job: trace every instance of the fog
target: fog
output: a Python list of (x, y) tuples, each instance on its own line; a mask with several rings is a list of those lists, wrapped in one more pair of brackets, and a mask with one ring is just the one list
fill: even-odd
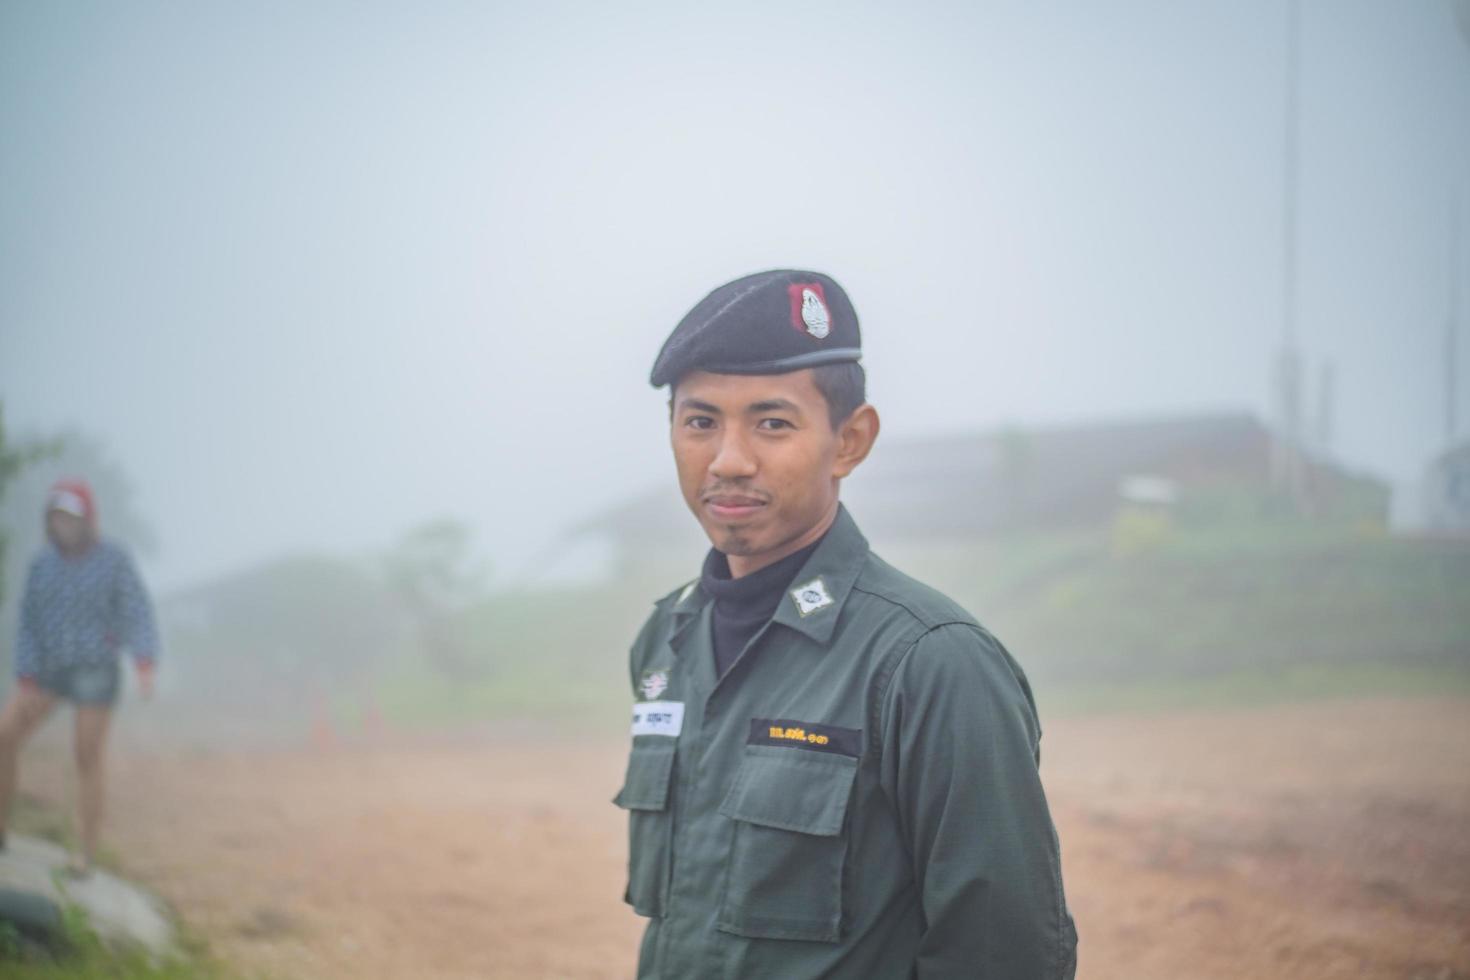
[[(1286, 9), (1277, 3), (1127, 4), (772, 5), (6, 4), (0, 12), (0, 388), (11, 431), (41, 436), (72, 428), (96, 437), (129, 473), (157, 544), (143, 565), (159, 588), (176, 588), (291, 551), (380, 549), (405, 528), (443, 514), (468, 522), (500, 585), (510, 585), (562, 529), (671, 478), (661, 396), (645, 383), (658, 344), (684, 311), (716, 284), (757, 269), (792, 265), (829, 271), (850, 290), (862, 318), (872, 397), (885, 415), (885, 441), (934, 433), (1223, 409), (1271, 417), (1270, 362), (1282, 334)], [(1470, 52), (1448, 3), (1308, 2), (1302, 8), (1297, 325), (1309, 396), (1327, 359), (1337, 372), (1331, 453), (1392, 481), (1412, 480), (1444, 442), (1443, 327), (1450, 296), (1450, 202), (1470, 208)], [(1462, 248), (1454, 287), (1465, 293), (1470, 248)], [(1470, 385), (1460, 385), (1459, 417), (1470, 417)]]
[[(665, 398), (646, 383), (657, 350), (680, 316), (717, 285), (763, 268), (817, 268), (844, 285), (861, 317), (870, 396), (883, 434), (841, 493), (876, 552), (971, 610), (1023, 667), (1044, 732), (1041, 773), (1081, 939), (1083, 980), (1470, 977), (1470, 782), (1459, 747), (1470, 737), (1470, 1), (1448, 0), (914, 4), (5, 3), (0, 23), (0, 693), (42, 712), (35, 690), (12, 681), (17, 614), (51, 479), (78, 470), (96, 487), (103, 531), (137, 555), (162, 632), (156, 698), (141, 704), (149, 671), (126, 672), (107, 763), (101, 863), (165, 898), (191, 937), (178, 976), (618, 978), (633, 974), (642, 921), (618, 901), (628, 881), (628, 815), (609, 803), (628, 768), (629, 671), (628, 648), (654, 599), (693, 577), (708, 543), (675, 492)], [(13, 883), (16, 852), (69, 838), (71, 728), (52, 722), (24, 750), (0, 892)], [(821, 686), (774, 656), (773, 626), (743, 652), (722, 692), (761, 669), (784, 695)], [(690, 771), (713, 786), (702, 743), (684, 740), (664, 760), (657, 808), (683, 814)], [(1275, 377), (1285, 343), (1301, 358), (1299, 416), (1290, 422)], [(841, 709), (875, 730), (895, 665)], [(74, 592), (51, 584), (46, 628), (71, 637)], [(950, 738), (919, 697), (891, 723)], [(0, 718), (0, 777), (21, 740), (14, 710)], [(60, 888), (59, 847), (38, 875), (69, 905), (87, 886)], [(908, 749), (892, 766), (919, 773), (947, 757)], [(1024, 720), (1014, 688), (977, 703)], [(18, 936), (0, 907), (0, 973)], [(858, 636), (856, 653), (908, 656)], [(802, 825), (751, 828), (797, 841)]]

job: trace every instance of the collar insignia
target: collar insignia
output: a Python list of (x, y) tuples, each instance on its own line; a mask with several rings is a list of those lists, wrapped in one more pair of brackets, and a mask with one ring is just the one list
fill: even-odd
[(800, 615), (804, 618), (815, 612), (832, 605), (834, 602), (823, 580), (819, 577), (799, 586), (790, 591), (790, 595), (796, 604)]

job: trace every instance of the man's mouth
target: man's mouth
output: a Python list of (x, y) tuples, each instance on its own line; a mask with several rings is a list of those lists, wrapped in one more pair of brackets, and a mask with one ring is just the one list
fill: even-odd
[(766, 501), (760, 497), (748, 494), (730, 493), (717, 493), (704, 496), (704, 503), (707, 511), (718, 521), (738, 521), (751, 517), (766, 505)]

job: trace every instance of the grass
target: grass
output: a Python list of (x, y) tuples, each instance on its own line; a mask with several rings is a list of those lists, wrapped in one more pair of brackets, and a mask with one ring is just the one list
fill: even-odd
[[(388, 724), (408, 728), (460, 726), (482, 721), (532, 717), (556, 724), (559, 729), (577, 731), (604, 727), (614, 704), (621, 705), (622, 686), (609, 677), (533, 664), (502, 672), (490, 678), (469, 682), (452, 680), (416, 664), (404, 664), (379, 677), (377, 701)], [(361, 709), (348, 704), (339, 709), (339, 716), (360, 724)]]
[[(1397, 539), (1370, 524), (1272, 521), (1155, 522), (1120, 520), (1113, 525), (955, 542), (886, 554), (897, 566), (940, 588), (977, 614), (1018, 656), (1044, 703), (1066, 712), (1239, 704), (1385, 693), (1466, 692), (1470, 684), (1470, 545)], [(377, 697), (389, 721), (422, 726), (535, 716), (574, 726), (614, 721), (627, 700), (626, 652), (653, 597), (678, 583), (655, 584), (629, 576), (601, 588), (499, 596), (471, 610), (458, 624), (465, 648), (482, 667), (476, 676), (451, 682), (419, 662), (400, 663), (377, 677)]]
[(1045, 716), (1152, 713), (1164, 711), (1267, 706), (1338, 698), (1375, 697), (1470, 697), (1470, 669), (1447, 665), (1395, 665), (1378, 662), (1343, 666), (1312, 664), (1231, 671), (1200, 678), (1103, 683), (1084, 686), (1055, 685), (1038, 693), (1039, 708)]
[(1069, 557), (1033, 574), (1017, 589), (1014, 568), (1035, 566), (1036, 542), (1024, 539), (992, 543), (976, 551), (967, 565), (942, 569), (938, 583), (975, 611), (1017, 654), (1035, 679), (1075, 685), (1149, 684), (1260, 672), (1271, 678), (1300, 667), (1361, 677), (1374, 664), (1409, 670), (1470, 667), (1470, 546), (1394, 539), (1350, 528), (1274, 534), (1184, 528), (1174, 529), (1143, 550), (1120, 552), (1095, 535), (1078, 534)]
[[(494, 720), (530, 718), (557, 723), (560, 730), (602, 729), (620, 717), (628, 697), (626, 652), (657, 594), (654, 587), (623, 583), (607, 588), (569, 588), (553, 592), (517, 593), (497, 596), (468, 611), (456, 625), (457, 640), (471, 666), (467, 677), (448, 677), (420, 659), (405, 659), (386, 666), (376, 676), (374, 697), (388, 723), (406, 727), (452, 726)], [(346, 702), (338, 709), (342, 716), (358, 713)]]
[[(176, 949), (169, 957), (155, 957), (139, 947), (105, 942), (92, 927), (84, 908), (70, 903), (62, 908), (62, 934), (54, 952), (24, 939), (12, 923), (0, 921), (0, 975), (9, 980), (238, 980), (239, 975), (217, 959), (203, 939), (180, 926)], [(14, 800), (11, 825), (16, 831), (66, 847), (72, 846), (72, 828), (64, 812), (24, 792)], [(98, 864), (115, 873), (121, 873), (116, 853), (104, 848), (98, 855)]]
[(166, 957), (155, 957), (140, 948), (110, 944), (103, 941), (92, 927), (84, 910), (75, 904), (63, 908), (61, 951), (54, 954), (25, 942), (10, 923), (0, 923), (0, 973), (9, 980), (235, 980), (236, 975), (211, 955), (202, 942), (192, 938), (181, 942), (179, 951)]
[[(75, 826), (62, 809), (50, 806), (40, 799), (24, 792), (19, 792), (13, 801), (10, 823), (18, 832), (47, 841), (74, 853), (78, 848)], [(119, 853), (104, 844), (99, 846), (95, 859), (98, 866), (114, 873), (121, 873), (121, 863)]]
[(65, 813), (59, 809), (48, 806), (42, 800), (25, 792), (18, 792), (14, 800), (10, 817), (10, 825), (21, 833), (48, 841), (63, 847), (68, 847), (72, 839), (72, 829)]

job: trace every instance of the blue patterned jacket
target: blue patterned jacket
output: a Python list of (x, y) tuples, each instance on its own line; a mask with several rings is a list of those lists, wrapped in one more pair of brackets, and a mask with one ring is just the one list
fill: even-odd
[(80, 557), (67, 558), (50, 544), (32, 561), (22, 601), (15, 670), (19, 677), (34, 677), (41, 671), (74, 665), (106, 662), (126, 648), (138, 662), (152, 661), (157, 657), (159, 645), (151, 605), (142, 582), (127, 552), (115, 543), (102, 539)]

